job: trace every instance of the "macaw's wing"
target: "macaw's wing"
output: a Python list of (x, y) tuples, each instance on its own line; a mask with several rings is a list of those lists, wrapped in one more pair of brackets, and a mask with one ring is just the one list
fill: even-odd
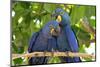
[(69, 45), (71, 50), (70, 51), (74, 52), (78, 52), (79, 50), (77, 39), (75, 35), (70, 26), (66, 26), (65, 31), (65, 33), (68, 44)]
[[(67, 51), (78, 52), (78, 45), (77, 40), (75, 36), (75, 35), (71, 29), (71, 28), (64, 27), (66, 28), (61, 28), (61, 30), (60, 34), (57, 38), (58, 49), (59, 47), (58, 51), (65, 52)], [(78, 57), (72, 57), (74, 58), (70, 57), (60, 57), (62, 63), (65, 62), (80, 62), (80, 58)]]
[(31, 53), (32, 51), (33, 46), (36, 41), (37, 37), (39, 36), (39, 32), (37, 32), (33, 34), (30, 40), (29, 47), (28, 48), (28, 52)]
[[(75, 52), (79, 52), (79, 48), (77, 39), (75, 35), (70, 26), (66, 26), (65, 29), (66, 38), (70, 49), (69, 51)], [(66, 62), (67, 61), (70, 62), (81, 62), (80, 58), (78, 57), (73, 57), (73, 58), (69, 59), (71, 58), (67, 58)], [(72, 61), (70, 60), (72, 59)]]
[[(42, 52), (44, 48), (47, 49), (45, 47), (47, 46), (44, 44), (46, 44), (44, 40), (46, 39), (43, 40), (42, 37), (43, 37), (40, 30), (39, 32), (38, 32), (34, 33), (31, 38), (29, 45), (28, 51), (29, 53), (37, 51), (41, 51), (42, 49)], [(32, 57), (29, 59), (29, 63), (28, 61), (29, 65), (43, 64), (46, 64), (47, 62), (47, 58), (45, 57)], [(44, 45), (45, 45), (45, 46), (44, 46)]]
[[(71, 29), (67, 29), (66, 31), (66, 29), (62, 29), (61, 33), (60, 34), (57, 39), (57, 42), (59, 49), (57, 50), (62, 51), (68, 53), (66, 51), (78, 52), (78, 45), (77, 40), (72, 30)], [(80, 62), (81, 61), (79, 57), (72, 57), (74, 58), (70, 57), (60, 57), (62, 63), (65, 62), (63, 63), (68, 62), (66, 63), (75, 62)]]

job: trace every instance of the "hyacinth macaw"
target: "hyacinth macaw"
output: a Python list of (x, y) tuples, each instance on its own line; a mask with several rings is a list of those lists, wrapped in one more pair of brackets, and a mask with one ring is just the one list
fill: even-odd
[[(59, 23), (61, 30), (60, 34), (57, 38), (57, 42), (59, 49), (58, 47), (59, 51), (68, 51), (75, 52), (79, 52), (78, 42), (76, 37), (72, 29), (71, 30), (70, 21), (71, 23), (70, 18), (68, 14), (69, 13), (66, 13), (63, 9), (59, 8), (57, 8), (54, 12), (53, 16), (56, 17), (56, 21)], [(62, 62), (80, 62), (81, 61), (79, 57), (65, 57), (61, 59), (65, 60)]]
[[(39, 51), (37, 52), (41, 51), (39, 52), (45, 52), (46, 51), (50, 52), (58, 50), (57, 43), (57, 37), (59, 34), (60, 30), (59, 23), (55, 21), (51, 21), (49, 22), (38, 32), (34, 34), (33, 35), (31, 38), (28, 50), (29, 53)], [(38, 64), (46, 64), (48, 61), (48, 57), (33, 57), (29, 59), (29, 64), (31, 65), (35, 64), (33, 65)]]

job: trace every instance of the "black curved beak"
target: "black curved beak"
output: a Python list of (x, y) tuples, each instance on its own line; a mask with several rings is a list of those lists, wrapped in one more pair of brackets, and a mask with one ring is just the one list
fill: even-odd
[(58, 36), (60, 33), (60, 27), (59, 27), (56, 29), (52, 28), (51, 31), (52, 36)]

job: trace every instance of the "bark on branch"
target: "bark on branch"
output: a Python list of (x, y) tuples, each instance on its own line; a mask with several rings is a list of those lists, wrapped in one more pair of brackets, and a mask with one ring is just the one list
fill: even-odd
[(65, 57), (63, 56), (70, 57), (76, 57), (89, 58), (95, 59), (95, 56), (89, 54), (83, 53), (69, 52), (32, 52), (34, 53), (21, 54), (12, 54), (12, 60), (17, 58), (24, 57), (41, 57), (45, 56), (50, 57), (57, 57), (62, 56)]

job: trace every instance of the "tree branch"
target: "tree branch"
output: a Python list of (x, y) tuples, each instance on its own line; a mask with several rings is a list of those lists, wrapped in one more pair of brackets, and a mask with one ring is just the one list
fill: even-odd
[(50, 56), (53, 57), (57, 57), (61, 56), (65, 57), (63, 56), (68, 57), (77, 57), (90, 58), (95, 59), (95, 56), (84, 53), (80, 53), (72, 52), (32, 52), (34, 53), (21, 54), (12, 54), (12, 60), (17, 58), (24, 57), (41, 57), (45, 56), (50, 57)]

